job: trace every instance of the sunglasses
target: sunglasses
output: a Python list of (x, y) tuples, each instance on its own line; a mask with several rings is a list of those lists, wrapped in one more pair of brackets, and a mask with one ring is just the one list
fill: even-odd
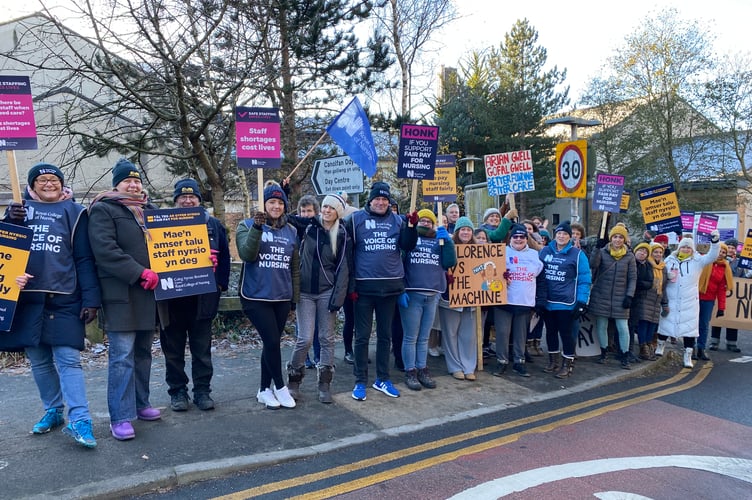
[(511, 236), (511, 239), (525, 239), (528, 237), (525, 235), (515, 235)]

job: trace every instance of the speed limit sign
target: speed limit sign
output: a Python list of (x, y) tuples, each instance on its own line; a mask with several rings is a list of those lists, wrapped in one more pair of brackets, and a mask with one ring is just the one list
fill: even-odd
[(556, 163), (557, 167), (556, 184), (556, 198), (586, 198), (586, 181), (587, 175), (586, 162), (587, 141), (583, 140), (556, 144)]

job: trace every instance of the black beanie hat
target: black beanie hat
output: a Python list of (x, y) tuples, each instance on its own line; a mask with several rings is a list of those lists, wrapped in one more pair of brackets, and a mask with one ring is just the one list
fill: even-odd
[(380, 181), (373, 184), (368, 197), (368, 203), (370, 203), (374, 198), (379, 197), (384, 197), (391, 201), (390, 192), (390, 188), (388, 184)]
[(188, 178), (179, 181), (175, 184), (175, 188), (173, 196), (174, 203), (180, 195), (185, 195), (190, 194), (194, 195), (198, 197), (199, 201), (203, 201), (198, 183), (194, 179)]
[(133, 177), (141, 180), (141, 175), (137, 167), (130, 161), (122, 157), (113, 168), (113, 173), (112, 186), (115, 187), (121, 182), (129, 177)]
[(571, 238), (572, 234), (572, 231), (571, 226), (569, 221), (565, 221), (561, 223), (554, 229), (554, 237), (559, 231), (563, 231), (567, 233)]
[(282, 187), (278, 183), (274, 182), (270, 182), (264, 189), (264, 203), (273, 198), (279, 199), (283, 201), (284, 205), (285, 212), (289, 211), (288, 210), (288, 200), (286, 195)]
[(64, 182), (64, 176), (62, 171), (56, 166), (52, 164), (46, 163), (38, 163), (29, 169), (27, 181), (29, 186), (33, 186), (35, 179), (39, 176), (45, 174), (52, 174), (56, 176), (60, 179), (62, 185)]
[(528, 235), (526, 226), (522, 224), (516, 223), (511, 226), (511, 227), (509, 231), (510, 238), (512, 236), (519, 235), (526, 236)]

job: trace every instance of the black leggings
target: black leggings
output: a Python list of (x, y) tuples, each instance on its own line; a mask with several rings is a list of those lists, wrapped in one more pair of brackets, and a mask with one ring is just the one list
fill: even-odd
[(262, 391), (270, 387), (272, 380), (276, 388), (281, 389), (285, 384), (282, 373), (281, 350), (280, 344), (282, 335), (290, 310), (290, 301), (277, 301), (273, 302), (241, 299), (243, 311), (256, 328), (262, 340), (263, 345), (261, 359), (261, 374), (260, 387)]
[[(683, 341), (683, 344), (685, 348), (694, 348), (696, 342), (696, 338), (694, 337), (682, 337)], [(664, 341), (668, 340), (668, 336), (663, 336), (665, 335), (658, 334), (658, 339)]]

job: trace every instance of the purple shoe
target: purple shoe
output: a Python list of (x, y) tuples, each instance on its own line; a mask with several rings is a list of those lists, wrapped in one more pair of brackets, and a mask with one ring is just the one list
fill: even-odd
[(116, 423), (110, 425), (111, 432), (113, 437), (117, 440), (123, 441), (128, 440), (135, 438), (135, 432), (130, 422), (126, 421), (124, 422)]
[(137, 415), (138, 419), (146, 421), (153, 421), (161, 419), (161, 414), (160, 410), (150, 406), (145, 408), (140, 409), (137, 411)]

